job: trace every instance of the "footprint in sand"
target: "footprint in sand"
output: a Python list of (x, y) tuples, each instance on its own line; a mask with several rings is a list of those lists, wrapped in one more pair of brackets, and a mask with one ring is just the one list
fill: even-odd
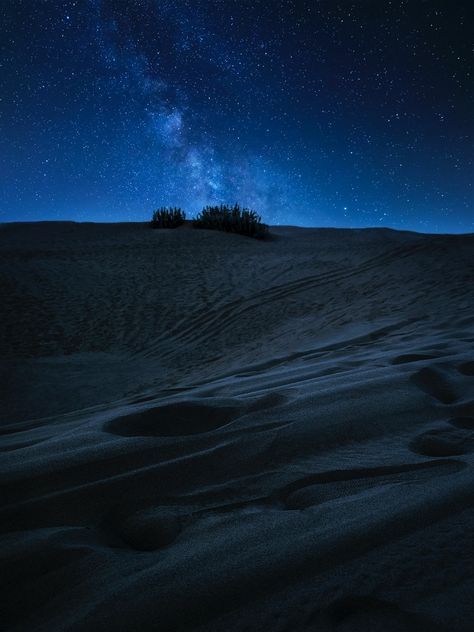
[(171, 437), (184, 436), (210, 432), (228, 424), (242, 413), (238, 407), (222, 405), (210, 405), (205, 403), (188, 401), (163, 405), (117, 418), (110, 421), (104, 426), (104, 430), (113, 434), (126, 437)]
[[(471, 453), (474, 449), (474, 417), (457, 417), (449, 420), (444, 427), (433, 429), (419, 435), (410, 443), (410, 449), (417, 454), (433, 457), (446, 457)], [(440, 402), (446, 405), (452, 404), (459, 400), (461, 384), (453, 384), (453, 380), (448, 378), (448, 372), (440, 367), (424, 367), (414, 374), (411, 379), (421, 390)], [(468, 376), (474, 375), (474, 362), (470, 361), (463, 363), (456, 368), (461, 375)]]
[(467, 361), (458, 366), (458, 370), (462, 375), (469, 376), (474, 376), (474, 361)]
[(474, 430), (474, 417), (456, 417), (449, 420), (449, 423), (459, 428), (463, 428), (469, 430)]
[(113, 511), (100, 525), (100, 529), (104, 542), (113, 548), (127, 548), (139, 551), (154, 551), (165, 548), (173, 543), (180, 535), (189, 519), (189, 513), (181, 508), (158, 506), (130, 512)]
[(440, 368), (428, 367), (424, 367), (410, 377), (418, 388), (435, 399), (444, 404), (453, 404), (458, 398), (458, 394), (455, 387), (451, 382), (446, 375)]
[(122, 522), (118, 530), (119, 534), (124, 542), (132, 549), (144, 551), (152, 551), (163, 548), (173, 543), (180, 534), (183, 528), (183, 518), (179, 513), (171, 509), (158, 507), (139, 512)]
[(445, 427), (431, 430), (421, 434), (412, 441), (410, 447), (413, 452), (426, 456), (439, 457), (447, 457), (457, 455), (467, 454), (474, 451), (474, 418), (468, 417), (458, 417), (449, 420)]
[[(283, 405), (289, 398), (288, 393), (270, 393), (263, 396), (247, 400), (218, 400), (210, 398), (205, 401), (193, 400), (164, 404), (113, 419), (104, 424), (104, 430), (113, 434), (126, 437), (177, 437), (207, 433), (223, 428), (244, 415), (250, 413), (260, 412)], [(281, 426), (280, 422), (248, 429), (252, 432), (259, 432)]]

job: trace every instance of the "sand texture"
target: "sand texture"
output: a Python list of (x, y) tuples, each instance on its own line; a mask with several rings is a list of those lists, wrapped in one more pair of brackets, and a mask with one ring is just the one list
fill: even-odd
[(285, 632), (309, 630), (328, 632), (472, 631), (474, 621), (474, 235), (436, 236), (377, 229), (356, 230), (275, 228), (269, 241), (189, 228), (152, 231), (142, 224), (41, 223), (0, 225), (1, 533), (1, 630), (16, 632), (184, 630)]

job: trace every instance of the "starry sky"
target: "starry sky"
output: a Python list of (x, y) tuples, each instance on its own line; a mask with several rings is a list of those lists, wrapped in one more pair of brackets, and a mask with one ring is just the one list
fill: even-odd
[(258, 211), (267, 223), (351, 227), (382, 226), (426, 232), (474, 232), (473, 158), (474, 106), (472, 41), (474, 17), (472, 2), (457, 0), (132, 0), (0, 0), (0, 221), (61, 219), (83, 221), (146, 221), (155, 207), (177, 204), (191, 217), (206, 204), (239, 202)]

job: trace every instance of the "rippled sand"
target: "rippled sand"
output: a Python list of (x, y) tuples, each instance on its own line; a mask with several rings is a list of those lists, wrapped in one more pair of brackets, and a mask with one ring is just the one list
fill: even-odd
[(0, 226), (0, 335), (2, 507), (0, 511), (3, 630), (27, 631), (256, 630), (279, 632), (296, 630), (382, 632), (434, 630), (471, 631), (474, 619), (474, 236), (430, 236), (379, 229), (357, 230), (274, 228), (269, 242), (185, 227), (170, 231), (153, 231), (140, 224), (41, 223)]

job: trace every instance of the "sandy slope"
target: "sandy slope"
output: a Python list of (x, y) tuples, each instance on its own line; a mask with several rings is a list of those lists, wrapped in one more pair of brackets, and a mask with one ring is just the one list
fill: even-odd
[(184, 227), (175, 231), (151, 231), (142, 225), (44, 224), (0, 226), (0, 335), (2, 508), (0, 514), (4, 630), (73, 630), (314, 630), (329, 631), (472, 630), (474, 607), (474, 236), (428, 236), (384, 230), (344, 230), (274, 229), (275, 239), (265, 242)]

